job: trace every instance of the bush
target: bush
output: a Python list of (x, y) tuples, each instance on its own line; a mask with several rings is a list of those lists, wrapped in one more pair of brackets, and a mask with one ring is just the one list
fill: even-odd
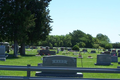
[(107, 49), (111, 49), (113, 47), (112, 44), (106, 44), (105, 47)]
[(72, 50), (80, 51), (79, 50), (79, 46), (78, 45), (74, 45), (72, 48)]

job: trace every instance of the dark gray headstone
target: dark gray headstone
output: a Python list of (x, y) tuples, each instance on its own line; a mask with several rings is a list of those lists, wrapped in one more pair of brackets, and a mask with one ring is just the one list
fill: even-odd
[(120, 50), (118, 50), (118, 53), (120, 53)]
[(96, 53), (96, 51), (94, 50), (92, 50), (91, 53)]
[(64, 48), (62, 46), (61, 51), (64, 51)]
[(44, 50), (40, 50), (39, 53), (41, 55), (56, 55), (56, 52), (54, 51)]
[(111, 55), (107, 54), (98, 54), (97, 57), (97, 63), (94, 65), (111, 65)]
[(111, 52), (111, 49), (109, 49), (107, 50)]
[(51, 49), (53, 49), (53, 47), (48, 48)]
[[(61, 67), (59, 68), (72, 67), (76, 67), (77, 62), (75, 61), (77, 61), (75, 57), (61, 56), (60, 54), (59, 56), (57, 55), (55, 56), (47, 56), (43, 57), (43, 65), (41, 66), (48, 67), (59, 67), (57, 68)], [(65, 77), (83, 77), (83, 74), (77, 74), (77, 72), (75, 71), (69, 71), (59, 70), (55, 71), (49, 70), (42, 70), (41, 69), (42, 73), (36, 73), (36, 76), (50, 76)]]
[(118, 57), (116, 56), (111, 56), (111, 62), (118, 62)]
[(113, 52), (112, 51), (111, 56), (117, 56), (117, 53)]
[(5, 46), (0, 46), (0, 59), (1, 61), (5, 61), (6, 60), (5, 53)]
[(104, 51), (104, 54), (110, 54), (110, 51)]
[(50, 47), (46, 46), (46, 50), (49, 50), (49, 48)]
[(120, 52), (118, 52), (118, 57), (120, 57)]
[(73, 49), (68, 49), (66, 50), (71, 51)]
[(116, 53), (116, 50), (113, 50), (111, 51)]
[(82, 52), (88, 52), (87, 49), (83, 49)]
[(43, 58), (43, 66), (51, 66), (64, 67), (76, 67), (76, 58), (75, 57), (61, 56), (46, 56), (44, 57)]
[(30, 48), (28, 45), (24, 47), (27, 49)]

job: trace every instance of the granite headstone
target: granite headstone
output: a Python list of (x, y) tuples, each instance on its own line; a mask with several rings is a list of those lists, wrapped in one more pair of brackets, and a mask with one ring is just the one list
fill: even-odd
[(107, 54), (98, 54), (97, 57), (97, 63), (94, 65), (111, 65), (111, 55)]
[(1, 61), (5, 61), (6, 60), (5, 53), (5, 46), (0, 46), (0, 59)]
[[(77, 61), (75, 57), (71, 57), (59, 55), (60, 56), (57, 55), (55, 56), (47, 56), (43, 57), (43, 62), (42, 66), (45, 67), (51, 67), (64, 68), (68, 68), (66, 67), (72, 68), (73, 66), (73, 68), (77, 67)], [(77, 74), (77, 72), (75, 71), (69, 71), (59, 70), (55, 71), (47, 70), (41, 70), (41, 73), (36, 73), (36, 76), (50, 76), (65, 77), (83, 77), (83, 74)]]

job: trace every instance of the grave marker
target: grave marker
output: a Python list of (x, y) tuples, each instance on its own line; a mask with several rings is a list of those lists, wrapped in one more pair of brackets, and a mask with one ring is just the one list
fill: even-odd
[(113, 50), (111, 51), (116, 53), (116, 50)]
[(0, 59), (1, 61), (5, 61), (6, 60), (5, 53), (5, 46), (0, 46)]
[(120, 57), (120, 52), (118, 52), (118, 57)]
[[(57, 55), (55, 56), (47, 56), (43, 57), (43, 62), (42, 66), (45, 67), (56, 67), (60, 68), (65, 67), (77, 67), (76, 63), (77, 65), (77, 61), (75, 57), (71, 57), (59, 55), (60, 56)], [(37, 73), (36, 72), (36, 76), (50, 76), (65, 77), (83, 77), (83, 74), (77, 74), (77, 72), (73, 71), (67, 71), (67, 72), (63, 70), (52, 71), (50, 70), (40, 70), (43, 72), (39, 73), (41, 72)]]
[(112, 54), (111, 52), (111, 62), (118, 62), (118, 58), (117, 53), (113, 52)]
[(94, 64), (96, 65), (111, 65), (111, 55), (107, 54), (98, 54), (97, 57), (97, 63)]
[(39, 51), (38, 49), (40, 55), (56, 55), (56, 52), (54, 51), (45, 50), (41, 50)]
[(96, 53), (96, 51), (95, 50), (91, 50), (91, 53)]

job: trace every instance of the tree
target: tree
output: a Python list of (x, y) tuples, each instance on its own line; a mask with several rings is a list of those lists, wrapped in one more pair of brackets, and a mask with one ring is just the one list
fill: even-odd
[(28, 42), (34, 43), (39, 41), (44, 40), (48, 37), (46, 36), (49, 35), (49, 34), (52, 29), (50, 25), (50, 24), (52, 21), (51, 17), (50, 19), (49, 11), (48, 7), (49, 3), (51, 0), (34, 0), (30, 1), (31, 2), (27, 5), (27, 9), (31, 11), (31, 14), (35, 14), (34, 18), (35, 17), (36, 18), (35, 23), (35, 27), (30, 29), (32, 30), (29, 32), (28, 33), (28, 39), (29, 37)]
[(74, 45), (72, 48), (72, 50), (76, 50), (79, 51), (79, 46), (78, 45)]
[(109, 40), (108, 36), (104, 35), (100, 33), (98, 34), (97, 34), (96, 38), (100, 40), (100, 41), (104, 41), (109, 43), (110, 42), (110, 38)]
[(86, 45), (84, 42), (80, 42), (79, 44), (79, 48), (80, 47), (84, 48)]
[(93, 39), (93, 37), (89, 34), (87, 34), (87, 38), (86, 47), (88, 48), (92, 48), (93, 46), (93, 42), (94, 44)]
[(14, 54), (17, 58), (18, 46), (18, 42), (22, 42), (20, 41), (24, 39), (25, 41), (27, 38), (26, 32), (29, 31), (30, 28), (34, 26), (34, 19), (35, 21), (33, 14), (32, 15), (30, 11), (26, 9), (26, 5), (28, 4), (30, 0), (0, 0), (0, 31), (1, 29), (0, 34), (2, 34), (2, 38), (9, 41), (9, 40), (14, 41)]
[(85, 39), (86, 34), (85, 33), (79, 30), (75, 30), (71, 33), (68, 34), (71, 36), (72, 47), (74, 44), (75, 46), (77, 42), (78, 44), (80, 41), (84, 42), (82, 41), (84, 37), (85, 40), (86, 38)]

